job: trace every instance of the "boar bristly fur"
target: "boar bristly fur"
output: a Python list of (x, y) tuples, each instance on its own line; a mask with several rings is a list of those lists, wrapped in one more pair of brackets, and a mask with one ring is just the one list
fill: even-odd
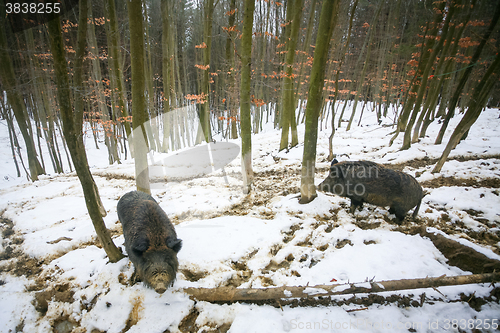
[(318, 186), (320, 190), (333, 193), (343, 197), (347, 197), (351, 199), (351, 206), (350, 210), (352, 214), (358, 208), (362, 208), (363, 202), (383, 207), (390, 207), (389, 212), (395, 214), (397, 222), (401, 222), (409, 210), (415, 207), (413, 214), (413, 219), (417, 216), (423, 195), (423, 191), (420, 185), (415, 178), (405, 173), (393, 170), (376, 163), (368, 161), (349, 161), (339, 162), (335, 159), (332, 163), (328, 177)]
[(175, 280), (178, 267), (177, 254), (182, 246), (182, 241), (178, 239), (174, 228), (167, 215), (150, 195), (137, 191), (133, 191), (124, 195), (119, 201), (117, 207), (119, 220), (122, 224), (126, 250), (130, 260), (135, 266), (135, 281), (143, 281), (147, 286), (152, 288), (159, 293), (163, 293)]

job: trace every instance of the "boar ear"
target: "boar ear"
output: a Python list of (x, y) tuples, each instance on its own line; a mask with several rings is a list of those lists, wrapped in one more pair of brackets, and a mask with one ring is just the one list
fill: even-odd
[(333, 159), (331, 163), (331, 167), (332, 166), (336, 164), (339, 163), (337, 159)]
[(330, 172), (329, 177), (331, 177), (334, 179), (340, 180), (338, 179), (343, 179), (344, 177), (341, 167), (340, 167), (337, 165), (332, 165), (330, 168)]
[(148, 249), (149, 245), (149, 243), (147, 239), (138, 239), (134, 244), (132, 249), (138, 254), (140, 255)]
[(177, 239), (168, 238), (167, 241), (167, 246), (173, 250), (177, 253), (179, 252), (182, 247), (182, 240), (177, 238)]

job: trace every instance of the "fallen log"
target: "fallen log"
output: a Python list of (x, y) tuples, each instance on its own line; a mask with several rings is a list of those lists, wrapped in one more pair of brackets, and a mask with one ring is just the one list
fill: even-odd
[(471, 284), (494, 282), (500, 281), (500, 272), (492, 272), (494, 273), (453, 276), (446, 276), (411, 279), (391, 280), (376, 282), (370, 282), (339, 284), (307, 286), (288, 286), (265, 288), (240, 288), (230, 287), (208, 288), (186, 288), (182, 290), (192, 298), (200, 301), (217, 302), (251, 301), (293, 298), (307, 298), (323, 296), (343, 295), (363, 293), (374, 293), (403, 290), (425, 288), (434, 288), (444, 286)]

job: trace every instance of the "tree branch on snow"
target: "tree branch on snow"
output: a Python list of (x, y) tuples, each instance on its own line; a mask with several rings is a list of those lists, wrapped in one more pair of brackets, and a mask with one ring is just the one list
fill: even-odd
[(345, 295), (363, 293), (373, 293), (424, 288), (434, 288), (444, 286), (471, 284), (494, 282), (500, 281), (500, 271), (486, 274), (477, 274), (457, 276), (446, 276), (411, 279), (392, 280), (376, 282), (371, 282), (340, 284), (307, 286), (287, 286), (267, 288), (240, 288), (230, 287), (208, 288), (186, 288), (182, 291), (190, 295), (190, 298), (198, 300), (211, 302), (218, 301), (226, 302), (266, 300), (288, 298), (307, 298), (323, 296)]

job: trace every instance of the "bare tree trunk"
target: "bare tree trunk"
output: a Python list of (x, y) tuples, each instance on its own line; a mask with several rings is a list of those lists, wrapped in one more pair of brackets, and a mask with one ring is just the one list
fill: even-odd
[(22, 96), (19, 94), (12, 61), (8, 53), (9, 47), (7, 44), (7, 36), (4, 27), (8, 26), (4, 22), (4, 15), (0, 12), (0, 26), (2, 26), (0, 33), (0, 75), (2, 78), (3, 88), (7, 94), (8, 102), (12, 107), (13, 112), (26, 145), (26, 149), (28, 157), (29, 169), (29, 176), (32, 181), (38, 180), (38, 176), (45, 173), (38, 159), (34, 141), (31, 132), (31, 127), (29, 119), (25, 114), (25, 105)]
[[(50, 37), (51, 50), (53, 58), (57, 89), (64, 134), (75, 168), (83, 190), (87, 209), (99, 239), (110, 261), (115, 262), (123, 258), (123, 254), (114, 244), (102, 218), (106, 213), (99, 196), (98, 189), (94, 181), (88, 165), (86, 153), (83, 141), (81, 126), (77, 128), (73, 113), (71, 99), (67, 65), (59, 15), (55, 16), (56, 17), (47, 23)], [(79, 4), (80, 11), (79, 28), (85, 30), (86, 28), (87, 1), (81, 0)], [(84, 36), (84, 33), (80, 34), (78, 36)]]
[(163, 135), (162, 152), (167, 152), (170, 147), (169, 143), (172, 124), (172, 115), (170, 109), (170, 73), (172, 69), (170, 67), (170, 55), (173, 53), (169, 51), (170, 30), (169, 9), (170, 3), (166, 1), (162, 1), (160, 5), (161, 7), (162, 29), (162, 65), (163, 87), (163, 110), (162, 114), (163, 122)]
[[(338, 92), (339, 88), (338, 85), (341, 68), (345, 59), (345, 55), (349, 45), (353, 23), (354, 15), (356, 9), (358, 4), (358, 0), (355, 0), (352, 5), (349, 22), (349, 27), (347, 33), (347, 37), (342, 51), (335, 78), (335, 91), (333, 100), (331, 105), (332, 113), (332, 117), (331, 121), (332, 131), (331, 135), (329, 137), (329, 154), (327, 158), (329, 162), (334, 159), (333, 150), (333, 139), (335, 132), (335, 104), (338, 98)], [(345, 105), (348, 103), (345, 101)], [(339, 126), (340, 124), (340, 118), (339, 120)]]
[(242, 149), (241, 153), (242, 163), (243, 185), (243, 193), (248, 194), (251, 190), (251, 185), (253, 181), (252, 158), (251, 129), (252, 131), (250, 110), (251, 78), (251, 58), (252, 44), (253, 18), (255, 7), (255, 0), (244, 0), (243, 26), (241, 44), (241, 59), (242, 67), (241, 72), (240, 95), (240, 118)]
[[(15, 132), (14, 126), (10, 112), (7, 108), (3, 101), (3, 97), (0, 97), (0, 104), (2, 117), (7, 121), (9, 133), (9, 138), (11, 146), (11, 152), (16, 168), (17, 173), (17, 177), (21, 177), (21, 174), (17, 160), (16, 155), (15, 146), (19, 149), (19, 145)], [(19, 153), (20, 160), (21, 158), (21, 164), (22, 162), (22, 157)]]
[(110, 59), (110, 72), (112, 87), (116, 89), (116, 98), (118, 111), (121, 116), (121, 122), (125, 129), (127, 137), (129, 137), (131, 133), (131, 128), (128, 120), (128, 113), (125, 100), (125, 90), (123, 82), (123, 76), (122, 67), (120, 59), (120, 42), (117, 18), (114, 0), (108, 0), (107, 7), (109, 22), (108, 47)]
[(228, 83), (227, 102), (226, 102), (229, 112), (231, 139), (237, 139), (238, 135), (236, 118), (237, 116), (237, 96), (236, 81), (235, 58), (234, 54), (235, 48), (235, 33), (233, 30), (233, 26), (235, 26), (236, 12), (236, 0), (231, 0), (230, 5), (230, 10), (228, 20), (229, 31), (227, 32), (226, 47), (227, 74)]
[(200, 121), (202, 128), (205, 141), (210, 143), (211, 139), (210, 114), (210, 79), (209, 75), (210, 71), (210, 58), (212, 39), (212, 27), (214, 7), (214, 0), (205, 0), (204, 3), (205, 4), (203, 20), (205, 46), (203, 49), (203, 61), (204, 67), (202, 75), (202, 93), (205, 97), (205, 102), (200, 107)]
[[(313, 28), (315, 17), (315, 13), (316, 7), (318, 0), (312, 0), (310, 6), (310, 14), (308, 20), (306, 31), (306, 35), (304, 41), (303, 48), (301, 53), (299, 53), (299, 63), (301, 67), (299, 72), (297, 85), (295, 89), (296, 100), (301, 99), (301, 104), (305, 97), (305, 84), (302, 84), (303, 77), (306, 65), (304, 61), (310, 47), (311, 39), (314, 28)], [(297, 116), (296, 123), (298, 123), (302, 108), (300, 108)]]
[[(418, 65), (407, 92), (406, 98), (403, 104), (403, 109), (398, 118), (397, 128), (394, 135), (390, 140), (390, 146), (398, 136), (400, 132), (405, 132), (405, 138), (402, 149), (407, 149), (411, 146), (410, 138), (410, 134), (406, 134), (407, 125), (410, 129), (410, 133), (420, 108), (420, 102), (417, 101), (420, 96), (422, 96), (422, 91), (425, 92), (427, 77), (424, 72), (428, 73), (433, 62), (429, 60), (436, 51), (435, 47), (436, 37), (440, 31), (439, 27), (444, 15), (445, 2), (436, 3), (437, 10), (434, 11), (433, 21), (427, 24), (424, 35), (420, 52), (421, 54)], [(407, 124), (411, 114), (410, 125)], [(424, 84), (421, 80), (425, 80)], [(418, 110), (415, 106), (418, 106)]]
[(153, 73), (151, 59), (151, 40), (149, 34), (149, 22), (148, 7), (147, 5), (143, 7), (145, 20), (143, 21), (145, 41), (146, 44), (145, 51), (144, 76), (145, 86), (147, 92), (146, 109), (147, 120), (145, 126), (149, 141), (149, 151), (154, 150), (159, 151), (158, 145), (160, 147), (159, 135), (157, 123), (158, 119), (154, 104)]
[(285, 75), (283, 79), (282, 101), (281, 102), (282, 106), (281, 127), (282, 132), (280, 146), (279, 150), (288, 149), (289, 133), (292, 129), (292, 137), (294, 133), (296, 137), (291, 139), (291, 146), (293, 147), (298, 144), (295, 120), (295, 109), (293, 81), (293, 68), (295, 53), (299, 32), (302, 8), (302, 0), (296, 0), (287, 2), (287, 29), (288, 33), (285, 34), (286, 51), (285, 64)]
[(306, 126), (304, 138), (304, 148), (301, 175), (301, 197), (299, 202), (304, 204), (310, 202), (317, 196), (314, 182), (317, 138), (318, 132), (318, 119), (320, 110), (322, 103), (321, 99), (323, 91), (325, 69), (329, 51), (330, 40), (337, 21), (337, 17), (339, 1), (333, 0), (325, 0), (322, 6), (320, 19), (310, 79), (310, 84), (306, 109)]
[[(92, 81), (97, 99), (97, 109), (99, 113), (99, 121), (102, 127), (106, 146), (108, 151), (108, 161), (110, 165), (119, 160), (116, 143), (116, 137), (112, 126), (106, 126), (110, 119), (103, 85), (101, 67), (97, 42), (95, 31), (95, 23), (92, 12), (92, 7), (90, 4), (88, 16), (91, 23), (87, 25), (88, 29), (88, 33), (87, 33), (90, 49), (92, 69)], [(81, 76), (79, 81), (77, 83), (83, 91), (83, 81)], [(75, 108), (77, 103), (79, 104), (83, 96), (75, 99)], [(81, 112), (84, 110), (78, 110)]]
[[(437, 44), (433, 46), (433, 49), (425, 61), (421, 79), (415, 103), (413, 106), (413, 111), (406, 127), (404, 137), (402, 149), (403, 150), (409, 149), (412, 143), (411, 136), (412, 131), (419, 112), (421, 112), (421, 107), (424, 96), (426, 94), (428, 78), (436, 57), (441, 51), (449, 29), (449, 24), (455, 12), (455, 6), (451, 6), (446, 16), (443, 28), (441, 29), (436, 28), (435, 37), (437, 36), (437, 29), (442, 31), (442, 35)], [(442, 8), (444, 11), (444, 3)]]
[(54, 141), (53, 124), (53, 118), (50, 116), (51, 112), (49, 107), (48, 96), (50, 93), (44, 93), (44, 87), (45, 83), (44, 81), (45, 73), (40, 66), (40, 62), (37, 56), (35, 56), (35, 46), (32, 29), (27, 29), (25, 33), (27, 43), (28, 51), (30, 55), (30, 72), (33, 82), (34, 103), (36, 106), (36, 114), (40, 125), (36, 128), (42, 128), (46, 142), (53, 168), (56, 173), (62, 173), (63, 169), (62, 164), (56, 150)]
[(130, 47), (132, 78), (132, 90), (133, 142), (135, 161), (135, 173), (137, 190), (150, 194), (149, 171), (147, 158), (148, 146), (148, 139), (146, 131), (147, 113), (144, 92), (145, 88), (144, 69), (144, 45), (142, 5), (142, 0), (132, 0), (128, 2), (128, 12), (130, 31)]
[(365, 80), (365, 76), (367, 69), (371, 53), (371, 47), (377, 20), (382, 8), (383, 2), (382, 0), (378, 6), (376, 11), (374, 15), (372, 23), (369, 28), (369, 32), (367, 38), (367, 51), (365, 59), (362, 70), (360, 75), (355, 74), (355, 78), (359, 81), (356, 90), (356, 94), (354, 99), (354, 103), (350, 119), (347, 126), (346, 131), (350, 130), (356, 111), (358, 100), (362, 92), (363, 84)]
[(500, 17), (500, 2), (498, 2), (495, 12), (488, 28), (484, 35), (483, 35), (480, 43), (476, 49), (474, 54), (472, 57), (470, 64), (461, 77), (458, 85), (449, 103), (448, 112), (438, 134), (436, 139), (435, 144), (441, 144), (445, 132), (447, 127), (450, 120), (454, 114), (454, 110), (457, 104), (458, 100), (467, 81), (475, 65), (479, 59), (481, 53), (496, 25)]
[(460, 122), (455, 129), (446, 147), (436, 165), (432, 171), (432, 173), (440, 172), (449, 154), (457, 145), (470, 128), (475, 122), (479, 116), (482, 110), (486, 105), (488, 98), (495, 83), (498, 78), (498, 71), (500, 68), (500, 54), (497, 54), (495, 60), (484, 75), (480, 82), (474, 90), (473, 96), (470, 100), (467, 111)]

